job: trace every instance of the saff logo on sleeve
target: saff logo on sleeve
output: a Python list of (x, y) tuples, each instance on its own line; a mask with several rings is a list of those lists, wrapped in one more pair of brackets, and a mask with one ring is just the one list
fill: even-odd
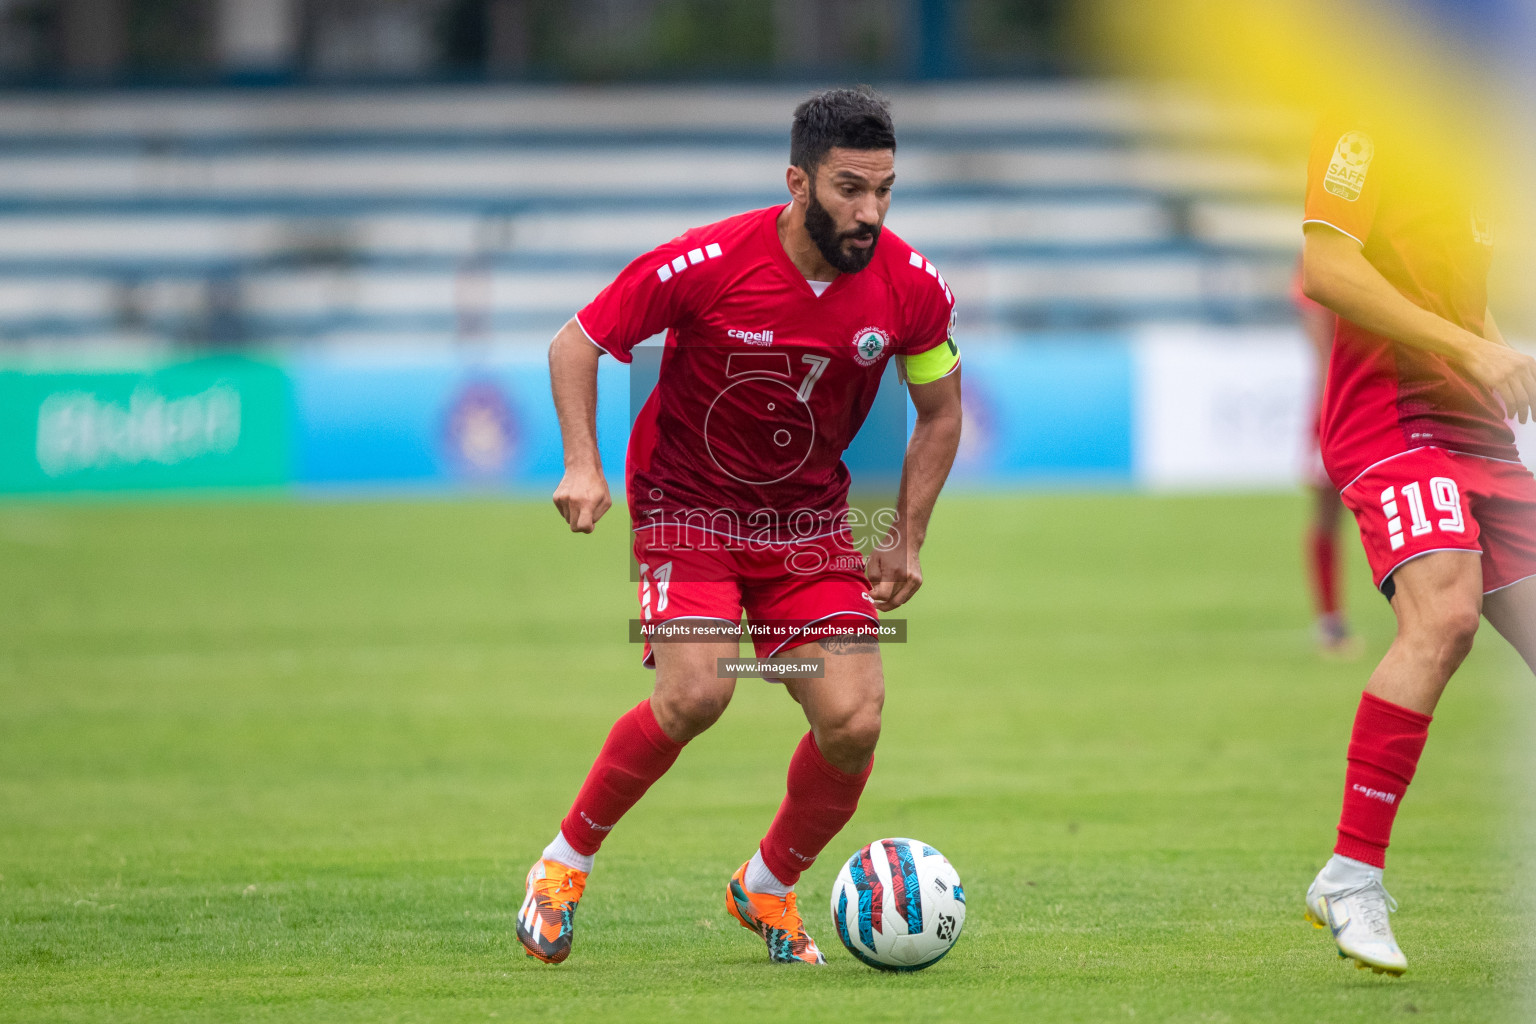
[(868, 367), (878, 362), (884, 354), (889, 345), (889, 335), (883, 329), (876, 327), (865, 327), (855, 334), (854, 341), (854, 358), (859, 365)]
[(1361, 131), (1349, 131), (1340, 138), (1330, 161), (1324, 184), (1325, 190), (1351, 203), (1360, 197), (1369, 168), (1374, 156), (1374, 143), (1370, 136)]

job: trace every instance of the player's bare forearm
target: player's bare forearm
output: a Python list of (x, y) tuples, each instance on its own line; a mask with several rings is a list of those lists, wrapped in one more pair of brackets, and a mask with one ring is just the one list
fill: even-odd
[(1358, 241), (1325, 225), (1312, 223), (1306, 227), (1303, 261), (1303, 289), (1306, 295), (1361, 328), (1401, 344), (1447, 357), (1500, 397), (1509, 415), (1526, 420), (1536, 399), (1536, 361), (1491, 338), (1482, 337), (1419, 306), (1404, 296), (1365, 258)]
[(589, 533), (612, 503), (602, 467), (596, 439), (597, 368), (601, 352), (586, 336), (578, 323), (572, 319), (558, 332), (550, 346), (549, 361), (552, 394), (562, 436), (565, 472), (553, 495), (554, 503), (573, 532)]
[(1362, 328), (1405, 345), (1456, 359), (1483, 339), (1417, 305), (1401, 294), (1364, 256), (1357, 241), (1325, 225), (1307, 225), (1303, 258), (1303, 291), (1310, 298)]
[(905, 455), (898, 501), (898, 525), (903, 529), (904, 537), (918, 549), (924, 542), (931, 513), (953, 464), (960, 440), (962, 420), (960, 368), (949, 375), (929, 384), (909, 386), (918, 417)]
[(1491, 310), (1486, 310), (1485, 315), (1484, 337), (1488, 340), (1507, 347), (1511, 347), (1498, 327)]
[(919, 416), (905, 454), (895, 522), (871, 558), (867, 570), (871, 585), (871, 596), (880, 611), (891, 611), (908, 601), (923, 583), (919, 555), (934, 505), (951, 468), (958, 447), (961, 427), (960, 374), (958, 368), (949, 376), (928, 384), (910, 386), (910, 392)]

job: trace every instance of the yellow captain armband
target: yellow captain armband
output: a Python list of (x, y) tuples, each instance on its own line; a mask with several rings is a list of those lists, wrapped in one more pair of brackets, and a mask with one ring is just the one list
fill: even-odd
[(905, 378), (909, 384), (928, 384), (947, 376), (959, 365), (960, 358), (957, 346), (952, 336), (941, 343), (922, 353), (903, 357), (903, 369)]

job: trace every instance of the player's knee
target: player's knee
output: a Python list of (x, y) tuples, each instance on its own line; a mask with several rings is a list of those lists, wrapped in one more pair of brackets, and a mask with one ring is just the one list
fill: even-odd
[(1457, 665), (1470, 652), (1480, 623), (1480, 610), (1474, 605), (1463, 603), (1441, 612), (1439, 627), (1447, 657), (1454, 658)]
[(878, 707), (860, 709), (817, 730), (817, 741), (823, 755), (834, 766), (849, 772), (860, 771), (875, 751), (881, 730), (881, 716)]
[(1454, 671), (1471, 651), (1480, 622), (1480, 609), (1472, 602), (1447, 601), (1435, 608), (1419, 623), (1417, 641), (1432, 662), (1446, 673)]
[(730, 693), (711, 686), (699, 685), (669, 687), (666, 693), (653, 696), (652, 703), (658, 722), (667, 734), (678, 741), (689, 739), (708, 729), (721, 717), (729, 703)]

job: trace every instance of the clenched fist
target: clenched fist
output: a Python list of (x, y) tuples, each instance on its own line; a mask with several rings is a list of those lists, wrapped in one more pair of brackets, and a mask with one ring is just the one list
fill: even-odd
[(599, 467), (586, 467), (578, 469), (568, 468), (553, 495), (554, 504), (570, 526), (572, 532), (591, 534), (596, 523), (612, 505), (609, 489), (604, 476)]

